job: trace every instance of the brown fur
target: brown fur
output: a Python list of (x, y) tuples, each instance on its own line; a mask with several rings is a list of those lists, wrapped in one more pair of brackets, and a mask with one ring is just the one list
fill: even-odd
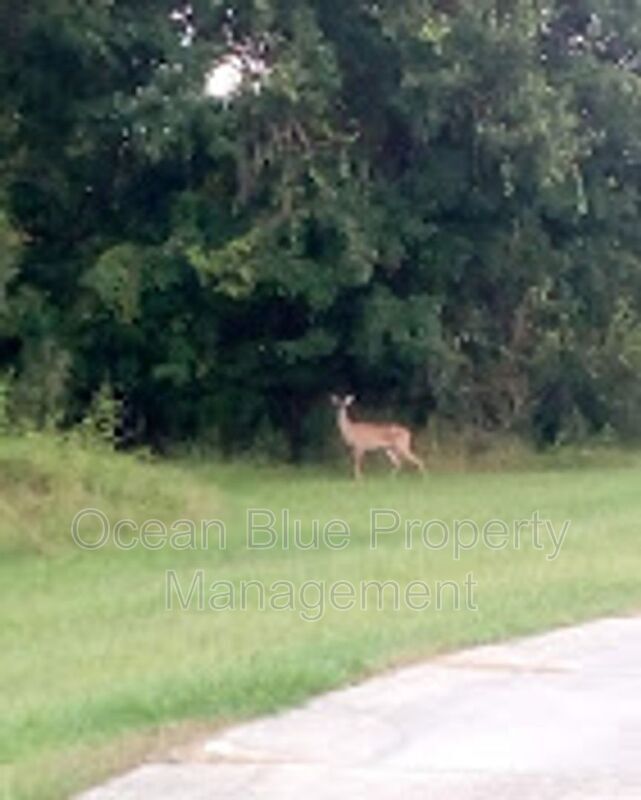
[(342, 438), (350, 450), (352, 456), (354, 468), (354, 477), (358, 479), (362, 476), (362, 463), (366, 453), (381, 450), (385, 452), (392, 464), (394, 472), (398, 471), (404, 462), (409, 463), (422, 472), (425, 468), (422, 460), (412, 451), (411, 432), (403, 426), (396, 424), (388, 424), (361, 422), (353, 422), (349, 417), (347, 409), (354, 402), (354, 396), (349, 396), (342, 398), (332, 395), (332, 403), (337, 409), (337, 422)]

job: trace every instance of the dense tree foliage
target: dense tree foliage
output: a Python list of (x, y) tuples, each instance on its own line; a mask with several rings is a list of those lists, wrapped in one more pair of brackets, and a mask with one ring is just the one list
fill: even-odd
[[(153, 442), (203, 436), (229, 449), (248, 445), (266, 431), (282, 431), (294, 456), (303, 450), (314, 406), (329, 390), (351, 387), (375, 405), (402, 408), (419, 424), (432, 414), (492, 429), (515, 430), (544, 442), (605, 428), (629, 437), (641, 429), (641, 227), (638, 223), (641, 182), (641, 0), (409, 0), (399, 3), (369, 0), (192, 0), (31, 0), (23, 5), (0, 0), (0, 357), (10, 378), (14, 412), (39, 423), (75, 424), (106, 385), (122, 403), (130, 435)], [(217, 99), (204, 91), (207, 74), (233, 54), (244, 78), (233, 94)]]

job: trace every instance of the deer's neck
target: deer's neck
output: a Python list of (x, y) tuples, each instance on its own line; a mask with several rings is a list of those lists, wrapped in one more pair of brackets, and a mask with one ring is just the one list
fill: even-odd
[(337, 414), (337, 421), (339, 429), (343, 438), (346, 443), (351, 444), (352, 438), (352, 423), (349, 418), (347, 408), (343, 407), (338, 409)]

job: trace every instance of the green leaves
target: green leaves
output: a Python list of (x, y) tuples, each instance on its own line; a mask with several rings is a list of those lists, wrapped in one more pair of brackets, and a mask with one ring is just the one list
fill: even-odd
[(84, 285), (95, 292), (102, 306), (112, 313), (118, 322), (130, 324), (136, 321), (140, 313), (140, 301), (143, 284), (143, 273), (146, 255), (144, 250), (131, 244), (124, 243), (111, 248), (101, 255), (92, 269), (88, 270), (83, 280)]
[[(286, 429), (295, 452), (300, 452), (304, 412), (330, 388), (350, 386), (383, 403), (409, 402), (419, 418), (428, 410), (488, 427), (514, 427), (549, 441), (561, 436), (578, 414), (588, 428), (631, 428), (634, 416), (611, 387), (624, 386), (629, 398), (641, 393), (637, 354), (641, 296), (640, 231), (641, 3), (537, 1), (412, 2), (240, 0), (235, 4), (197, 0), (183, 7), (163, 2), (38, 2), (1, 16), (0, 84), (4, 100), (0, 115), (0, 351), (26, 387), (47, 347), (64, 354), (64, 391), (57, 391), (56, 419), (77, 419), (105, 379), (111, 382), (149, 438), (195, 436), (205, 426), (230, 446), (271, 425)], [(246, 71), (241, 90), (215, 99), (203, 91), (212, 66), (224, 59), (236, 58)]]
[(219, 292), (234, 300), (250, 297), (256, 285), (258, 277), (257, 254), (256, 250), (255, 235), (250, 234), (232, 240), (218, 250), (206, 252), (196, 246), (189, 248), (187, 254), (190, 263), (194, 268), (204, 284), (212, 286), (215, 292)]
[(0, 321), (7, 312), (7, 292), (9, 284), (16, 276), (18, 272), (18, 264), (22, 243), (20, 235), (10, 224), (5, 211), (0, 207)]

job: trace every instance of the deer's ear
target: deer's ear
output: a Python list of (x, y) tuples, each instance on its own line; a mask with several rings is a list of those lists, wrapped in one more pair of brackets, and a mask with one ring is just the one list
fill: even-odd
[(347, 395), (344, 400), (345, 406), (349, 406), (353, 404), (355, 400), (355, 396), (353, 395)]
[(334, 394), (330, 394), (329, 398), (331, 403), (331, 404), (335, 406), (339, 404), (339, 400), (337, 396)]

